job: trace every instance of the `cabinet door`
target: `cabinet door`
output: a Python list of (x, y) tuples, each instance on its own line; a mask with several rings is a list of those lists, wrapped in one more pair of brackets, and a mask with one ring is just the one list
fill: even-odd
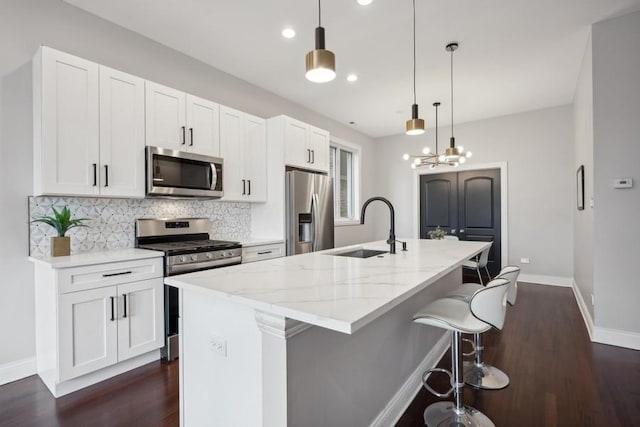
[(34, 148), (36, 152), (35, 177), (38, 181), (34, 187), (36, 194), (96, 195), (99, 191), (97, 176), (94, 181), (94, 169), (96, 173), (99, 161), (98, 94), (98, 65), (80, 58), (48, 48), (44, 47), (40, 51), (41, 57), (34, 62), (42, 68), (35, 71), (36, 84), (34, 94), (36, 130), (36, 138), (40, 138), (40, 144), (37, 140)]
[(308, 135), (309, 147), (311, 151), (311, 168), (322, 171), (327, 172), (329, 171), (329, 150), (330, 148), (329, 133), (324, 130), (310, 126)]
[(212, 156), (216, 157), (220, 156), (219, 104), (191, 95), (186, 95), (187, 142), (188, 150), (200, 154)]
[(308, 147), (307, 138), (308, 125), (293, 119), (287, 117), (285, 121), (285, 164), (305, 168), (309, 167), (311, 159), (311, 153)]
[(245, 134), (246, 138), (245, 143), (245, 174), (248, 181), (247, 185), (248, 201), (262, 202), (267, 200), (267, 162), (266, 131), (265, 120), (251, 115), (246, 115), (245, 126)]
[(118, 321), (118, 360), (121, 361), (159, 348), (164, 345), (163, 300), (163, 278), (158, 278), (118, 285), (119, 308), (121, 314)]
[(144, 128), (145, 124), (144, 109), (144, 80), (139, 78), (101, 65), (100, 70), (100, 191), (101, 195), (132, 197), (144, 197), (145, 191), (145, 166), (144, 151), (145, 143)]
[(224, 195), (223, 200), (239, 200), (246, 201), (247, 185), (247, 180), (244, 175), (244, 140), (243, 129), (244, 113), (224, 106), (220, 106), (220, 138), (221, 156), (224, 160), (223, 171), (223, 187)]
[(146, 145), (155, 146), (185, 151), (186, 146), (186, 100), (185, 93), (146, 80), (145, 88), (146, 112)]
[(112, 286), (60, 295), (58, 299), (59, 371), (59, 382), (65, 381), (108, 366), (117, 363), (117, 309), (115, 301), (116, 293), (116, 287)]

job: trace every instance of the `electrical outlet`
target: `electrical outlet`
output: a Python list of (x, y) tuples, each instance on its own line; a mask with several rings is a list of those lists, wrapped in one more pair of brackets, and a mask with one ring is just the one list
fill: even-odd
[(521, 264), (528, 264), (530, 263), (530, 259), (528, 258), (521, 258), (520, 260)]
[(227, 356), (227, 344), (226, 340), (222, 337), (214, 336), (212, 336), (210, 340), (210, 347), (213, 352), (225, 357)]

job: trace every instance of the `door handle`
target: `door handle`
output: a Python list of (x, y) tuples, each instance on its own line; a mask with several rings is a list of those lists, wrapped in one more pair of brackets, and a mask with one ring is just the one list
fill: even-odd
[(190, 144), (188, 145), (193, 146), (193, 138), (194, 132), (193, 128), (189, 128), (190, 134)]
[(92, 164), (93, 168), (93, 185), (94, 187), (97, 186), (97, 164), (95, 163)]
[(185, 145), (186, 143), (186, 127), (184, 126), (181, 127), (182, 133), (182, 141), (181, 145)]
[(318, 197), (315, 192), (312, 196), (312, 227), (313, 231), (312, 250), (314, 252), (318, 250), (318, 244), (317, 240), (318, 236), (318, 223), (317, 225), (318, 217)]
[(459, 232), (459, 233), (463, 233), (466, 231), (464, 229), (460, 229)]
[(248, 184), (248, 190), (247, 195), (251, 195), (251, 180), (247, 180)]
[(123, 318), (126, 318), (127, 316), (127, 295), (125, 292), (123, 295), (122, 293), (123, 299), (123, 303), (124, 309)]
[(456, 229), (451, 229), (451, 233), (452, 235), (456, 234)]
[(108, 165), (104, 165), (105, 171), (105, 187), (108, 187), (109, 185), (109, 172)]
[(110, 296), (111, 312), (111, 316), (110, 321), (115, 321), (114, 312), (114, 297), (112, 296)]
[(242, 179), (242, 183), (243, 189), (242, 195), (246, 195), (246, 180), (244, 179)]
[(315, 150), (311, 150), (311, 163), (314, 164), (315, 162)]
[(311, 150), (309, 149), (307, 149), (308, 157), (307, 163), (311, 163)]

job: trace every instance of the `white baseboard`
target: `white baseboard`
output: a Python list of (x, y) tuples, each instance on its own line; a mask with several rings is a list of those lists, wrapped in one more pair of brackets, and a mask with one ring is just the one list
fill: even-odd
[(35, 374), (37, 370), (36, 358), (32, 357), (0, 365), (0, 385), (6, 384)]
[(594, 341), (593, 330), (594, 332), (594, 325), (593, 320), (585, 302), (575, 280), (572, 280), (572, 289), (579, 309), (582, 315), (584, 321), (591, 341)]
[(572, 287), (578, 306), (586, 325), (590, 339), (593, 342), (621, 347), (637, 350), (640, 350), (640, 333), (613, 329), (595, 326), (593, 320), (582, 295), (575, 281), (573, 281)]
[(450, 332), (445, 332), (424, 359), (405, 382), (382, 411), (378, 415), (370, 425), (370, 427), (387, 427), (394, 426), (414, 399), (422, 386), (422, 374), (423, 372), (436, 366), (449, 347), (451, 338)]
[(596, 326), (594, 329), (592, 340), (593, 342), (627, 348), (636, 350), (640, 350), (640, 334), (634, 332), (610, 329)]
[(518, 282), (522, 282), (555, 286), (566, 287), (572, 287), (573, 279), (570, 277), (550, 276), (544, 275), (527, 274), (521, 273), (518, 277)]

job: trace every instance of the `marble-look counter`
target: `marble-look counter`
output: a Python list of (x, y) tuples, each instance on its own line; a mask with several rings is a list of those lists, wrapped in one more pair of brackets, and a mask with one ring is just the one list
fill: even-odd
[(33, 262), (47, 265), (54, 269), (68, 268), (91, 265), (115, 262), (163, 257), (163, 252), (136, 248), (126, 248), (124, 249), (119, 249), (73, 254), (69, 256), (51, 257), (42, 257), (30, 256), (29, 260)]
[(407, 239), (408, 251), (403, 252), (399, 243), (395, 256), (388, 253), (364, 259), (331, 255), (360, 247), (388, 250), (389, 246), (383, 241), (379, 241), (336, 249), (181, 275), (165, 279), (166, 284), (193, 291), (203, 292), (268, 313), (333, 330), (351, 334), (400, 304), (461, 265), (465, 260), (474, 257), (491, 243), (462, 241)]

